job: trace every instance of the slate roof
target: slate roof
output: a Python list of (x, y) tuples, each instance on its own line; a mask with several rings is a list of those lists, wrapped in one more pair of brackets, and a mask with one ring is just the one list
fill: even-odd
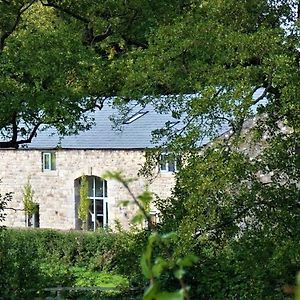
[[(154, 144), (150, 142), (152, 138), (151, 133), (154, 129), (158, 129), (163, 127), (167, 121), (173, 121), (172, 117), (167, 114), (158, 114), (153, 107), (149, 106), (141, 110), (146, 114), (128, 124), (123, 124), (120, 131), (113, 127), (113, 122), (109, 119), (112, 115), (117, 113), (117, 110), (105, 104), (102, 110), (98, 110), (90, 115), (95, 119), (95, 125), (89, 130), (80, 132), (78, 135), (75, 135), (60, 137), (55, 129), (49, 129), (45, 131), (38, 132), (37, 136), (32, 140), (31, 144), (24, 146), (29, 149), (53, 149), (59, 147), (65, 149), (141, 149), (154, 147)], [(139, 107), (137, 111), (138, 111), (142, 108)], [(134, 112), (130, 114), (134, 116)]]
[[(152, 130), (159, 129), (165, 127), (166, 122), (180, 122), (176, 119), (172, 118), (170, 114), (161, 114), (155, 111), (152, 105), (148, 105), (144, 108), (136, 106), (130, 114), (132, 116), (139, 111), (148, 112), (132, 122), (126, 122), (121, 127), (122, 130), (117, 130), (110, 118), (113, 114), (118, 114), (118, 111), (109, 104), (104, 104), (103, 108), (94, 112), (90, 116), (94, 118), (96, 124), (89, 130), (80, 132), (78, 135), (63, 136), (59, 136), (56, 129), (51, 128), (44, 131), (39, 131), (30, 144), (25, 145), (21, 148), (34, 149), (54, 149), (58, 147), (65, 149), (139, 149), (152, 148), (158, 144), (152, 144)], [(222, 124), (216, 134), (220, 136), (230, 129), (227, 124)], [(211, 140), (205, 136), (198, 144), (200, 147), (206, 144)], [(252, 107), (253, 113), (256, 113), (258, 103)], [(260, 90), (255, 93), (254, 99), (258, 97), (262, 92)], [(262, 104), (267, 103), (264, 97)], [(178, 123), (178, 127), (183, 124)]]

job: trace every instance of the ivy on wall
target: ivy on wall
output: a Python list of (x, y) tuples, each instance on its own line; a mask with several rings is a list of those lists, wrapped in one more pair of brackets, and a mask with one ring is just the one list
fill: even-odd
[(80, 188), (80, 202), (78, 210), (78, 216), (79, 218), (82, 222), (82, 228), (83, 230), (87, 230), (88, 217), (89, 213), (90, 200), (88, 194), (89, 187), (87, 178), (85, 177), (87, 176), (83, 176), (81, 177)]

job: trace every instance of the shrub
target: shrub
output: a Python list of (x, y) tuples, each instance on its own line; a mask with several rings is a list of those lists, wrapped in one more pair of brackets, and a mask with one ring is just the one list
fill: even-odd
[(52, 230), (33, 229), (27, 230), (8, 229), (1, 232), (0, 253), (0, 272), (1, 276), (0, 287), (0, 299), (33, 299), (36, 293), (47, 287), (83, 285), (107, 285), (109, 280), (113, 286), (119, 286), (125, 289), (134, 282), (138, 282), (137, 278), (140, 278), (139, 261), (143, 247), (136, 245), (144, 240), (145, 233), (137, 234), (126, 232), (113, 233), (109, 231), (102, 230), (98, 232), (60, 232)]
[(37, 254), (37, 250), (34, 244), (27, 237), (27, 236), (16, 231), (5, 230), (5, 231), (0, 232), (0, 272), (1, 276), (0, 287), (0, 299), (33, 299), (34, 289), (39, 289), (39, 269), (38, 260), (36, 260)]

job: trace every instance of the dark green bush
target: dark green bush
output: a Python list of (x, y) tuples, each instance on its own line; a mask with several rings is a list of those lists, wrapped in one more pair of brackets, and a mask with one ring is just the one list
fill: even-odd
[(0, 231), (0, 272), (1, 276), (0, 285), (0, 299), (32, 299), (32, 287), (39, 288), (39, 280), (38, 276), (39, 272), (39, 268), (38, 261), (35, 259), (38, 255), (36, 247), (26, 235), (20, 234), (8, 230)]
[[(139, 261), (145, 240), (145, 234), (125, 232), (113, 233), (109, 231), (89, 232), (62, 232), (51, 230), (16, 230), (8, 229), (0, 232), (1, 237), (0, 246), (0, 299), (31, 299), (45, 288), (49, 287), (87, 285), (85, 286), (104, 285), (115, 286), (125, 289), (137, 282), (142, 283), (140, 274)], [(124, 277), (119, 277), (113, 274), (119, 274)]]
[[(117, 287), (117, 293), (92, 292), (88, 293), (79, 291), (63, 292), (68, 299), (86, 299), (106, 299), (120, 295), (126, 295), (128, 287), (136, 287), (142, 292), (146, 282), (140, 271), (140, 257), (147, 239), (147, 232), (134, 233), (126, 232), (113, 233), (108, 231), (90, 232), (61, 232), (50, 230), (14, 230), (8, 229), (0, 232), (0, 300), (33, 299), (37, 295), (45, 295), (43, 289), (48, 287), (69, 286), (104, 286)], [(275, 299), (280, 300), (289, 298), (282, 293), (284, 285), (293, 285), (300, 264), (299, 239), (296, 234), (292, 237), (268, 235), (264, 232), (249, 233), (221, 247), (216, 244), (207, 242), (198, 244), (192, 251), (199, 257), (199, 262), (187, 270), (185, 282), (192, 287), (190, 293), (192, 299)], [(173, 275), (166, 272), (160, 279), (161, 287), (167, 290), (175, 290), (179, 288), (178, 284)], [(177, 244), (174, 249), (156, 247), (155, 256), (169, 257), (176, 250)]]
[[(203, 243), (199, 242), (192, 250), (199, 258), (199, 262), (190, 268), (186, 274), (185, 280), (191, 287), (190, 293), (191, 299), (208, 300), (234, 300), (238, 299), (245, 300), (254, 300), (259, 299), (274, 300), (293, 299), (293, 295), (285, 293), (285, 287), (294, 287), (296, 275), (298, 273), (300, 264), (299, 236), (295, 235), (291, 236), (277, 233), (273, 235), (268, 235), (266, 231), (250, 231), (240, 238), (237, 238), (229, 243), (221, 246), (216, 243), (205, 241)], [(173, 290), (179, 287), (171, 274), (167, 274), (161, 281), (162, 288)]]

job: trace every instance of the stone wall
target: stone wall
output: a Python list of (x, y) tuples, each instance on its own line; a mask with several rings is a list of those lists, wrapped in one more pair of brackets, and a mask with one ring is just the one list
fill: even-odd
[[(75, 228), (76, 221), (74, 181), (83, 175), (92, 175), (101, 177), (106, 171), (121, 171), (127, 178), (138, 178), (132, 184), (133, 193), (138, 193), (142, 191), (147, 183), (146, 179), (137, 176), (139, 170), (144, 162), (144, 152), (137, 150), (66, 150), (60, 149), (56, 151), (56, 170), (48, 171), (42, 171), (42, 150), (0, 150), (0, 193), (13, 192), (13, 199), (8, 206), (17, 210), (10, 209), (6, 210), (7, 216), (4, 225), (12, 227), (25, 227), (25, 214), (23, 210), (22, 195), (22, 190), (28, 179), (34, 191), (34, 201), (39, 203), (40, 223), (40, 228), (49, 228), (69, 230)], [(129, 199), (127, 192), (119, 183), (113, 180), (108, 180), (108, 189), (109, 225), (113, 227), (116, 219), (127, 229), (130, 225), (130, 220), (136, 208), (132, 205), (126, 208), (122, 208), (118, 205), (121, 200)], [(161, 197), (164, 198), (170, 195), (170, 191), (174, 183), (174, 177), (172, 173), (158, 173), (154, 180), (150, 185), (150, 189)]]

